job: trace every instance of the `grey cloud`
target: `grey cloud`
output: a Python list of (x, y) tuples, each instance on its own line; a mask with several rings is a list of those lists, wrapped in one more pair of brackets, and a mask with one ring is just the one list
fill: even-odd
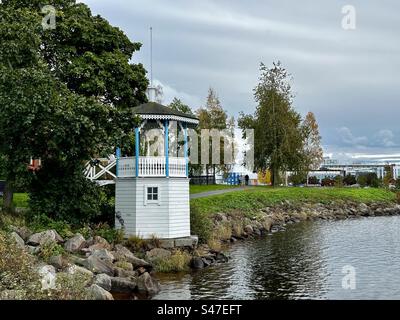
[(391, 130), (383, 129), (378, 132), (376, 136), (377, 140), (377, 142), (385, 147), (392, 147), (396, 146), (396, 143), (394, 141), (395, 136)]
[(344, 144), (347, 144), (356, 147), (362, 147), (367, 145), (368, 143), (368, 138), (364, 136), (354, 136), (350, 129), (346, 127), (342, 127), (337, 130)]
[[(134, 58), (134, 62), (140, 62), (149, 68), (149, 26), (154, 27), (154, 77), (163, 84), (167, 99), (176, 94), (195, 108), (204, 103), (208, 88), (212, 85), (217, 91), (226, 110), (236, 117), (239, 111), (253, 113), (255, 106), (252, 91), (258, 80), (258, 68), (261, 61), (270, 64), (279, 58), (294, 77), (293, 88), (296, 94), (295, 107), (303, 114), (311, 110), (316, 114), (326, 152), (356, 153), (361, 149), (366, 153), (396, 152), (398, 131), (400, 89), (400, 44), (398, 40), (400, 2), (393, 0), (369, 2), (354, 1), (357, 14), (357, 29), (350, 32), (341, 29), (342, 7), (350, 3), (345, 0), (319, 1), (315, 0), (296, 1), (292, 0), (272, 1), (244, 0), (113, 0), (85, 0), (95, 13), (99, 13), (126, 32), (130, 39), (144, 43), (142, 49)], [(348, 128), (342, 129), (339, 135), (336, 128)]]

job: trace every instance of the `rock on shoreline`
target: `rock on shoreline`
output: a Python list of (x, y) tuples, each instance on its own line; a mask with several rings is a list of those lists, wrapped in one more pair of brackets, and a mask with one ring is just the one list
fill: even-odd
[[(43, 262), (38, 259), (38, 269), (42, 279), (42, 284), (51, 290), (55, 283), (58, 274), (73, 276), (80, 275), (89, 279), (86, 289), (90, 299), (107, 300), (113, 299), (111, 292), (128, 294), (143, 293), (147, 295), (157, 294), (160, 290), (160, 285), (154, 277), (154, 262), (170, 260), (175, 249), (171, 248), (157, 248), (151, 247), (140, 253), (140, 257), (126, 247), (120, 244), (114, 245), (108, 243), (106, 239), (97, 236), (93, 238), (86, 239), (79, 233), (64, 241), (55, 230), (47, 230), (39, 233), (33, 234), (26, 228), (11, 227), (10, 239), (19, 247), (24, 249), (28, 254), (37, 255), (44, 247), (53, 242), (64, 247), (66, 254), (54, 255)], [(400, 215), (400, 205), (391, 204), (373, 203), (368, 204), (345, 201), (326, 203), (293, 203), (286, 201), (271, 207), (267, 207), (257, 212), (251, 217), (246, 217), (241, 212), (217, 213), (213, 215), (213, 237), (222, 242), (229, 243), (256, 237), (283, 230), (287, 224), (292, 224), (307, 220), (336, 220), (359, 217)], [(228, 258), (220, 250), (211, 248), (206, 245), (201, 245), (195, 248), (185, 248), (187, 254), (191, 256), (190, 267), (196, 270), (205, 268), (214, 264), (227, 262)], [(13, 294), (0, 293), (0, 298), (3, 294), (8, 297)]]
[[(385, 216), (400, 215), (400, 205), (391, 203), (384, 204), (380, 203), (357, 203), (349, 201), (345, 201), (326, 203), (293, 203), (286, 201), (271, 207), (266, 207), (258, 212), (251, 218), (245, 217), (239, 212), (227, 213), (219, 213), (213, 216), (213, 230), (221, 230), (222, 227), (231, 231), (231, 237), (228, 239), (220, 239), (221, 241), (230, 242), (234, 242), (251, 237), (256, 237), (268, 233), (274, 233), (285, 228), (285, 224), (292, 224), (307, 220), (338, 220), (361, 217)], [(213, 236), (217, 237), (218, 233)]]

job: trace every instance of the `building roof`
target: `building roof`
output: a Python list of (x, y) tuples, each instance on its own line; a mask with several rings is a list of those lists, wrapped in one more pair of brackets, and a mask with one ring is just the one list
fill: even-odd
[(193, 115), (184, 113), (167, 107), (155, 102), (150, 102), (143, 104), (133, 108), (132, 111), (136, 114), (140, 115), (142, 119), (163, 120), (173, 120), (190, 123), (194, 124), (198, 124), (199, 121), (197, 117)]

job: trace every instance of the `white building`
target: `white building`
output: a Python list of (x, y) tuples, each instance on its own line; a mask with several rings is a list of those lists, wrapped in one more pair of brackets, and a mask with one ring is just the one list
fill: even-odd
[[(115, 208), (116, 212), (116, 228), (124, 228), (126, 236), (135, 235), (147, 239), (155, 236), (161, 239), (170, 239), (187, 237), (191, 236), (190, 227), (189, 183), (188, 172), (188, 128), (197, 126), (198, 118), (171, 109), (154, 102), (149, 102), (133, 109), (134, 113), (140, 116), (142, 121), (139, 127), (135, 128), (135, 156), (121, 157), (121, 151), (117, 150), (117, 168)], [(156, 156), (150, 155), (150, 150), (155, 139), (160, 147), (155, 152)], [(184, 137), (183, 146), (178, 143), (178, 134)], [(150, 136), (146, 134), (157, 129), (159, 134)]]

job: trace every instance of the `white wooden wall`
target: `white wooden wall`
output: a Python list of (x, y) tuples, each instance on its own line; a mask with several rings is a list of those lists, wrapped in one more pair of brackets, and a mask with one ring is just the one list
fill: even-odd
[(170, 211), (169, 220), (170, 225), (169, 230), (169, 238), (174, 238), (185, 237), (190, 236), (190, 211), (189, 188), (189, 179), (181, 179), (177, 178), (170, 181), (169, 186), (169, 213)]
[[(116, 186), (116, 212), (120, 212), (124, 222), (126, 236), (135, 235), (145, 238), (150, 238), (154, 235), (161, 239), (186, 237), (190, 236), (190, 216), (189, 193), (189, 179), (185, 178), (123, 178), (117, 179)], [(145, 191), (146, 186), (158, 186), (159, 190), (159, 203), (146, 203), (145, 198), (146, 194)], [(116, 224), (117, 228), (121, 227), (117, 219)]]
[[(125, 230), (126, 234), (135, 234), (136, 219), (134, 211), (136, 200), (136, 193), (133, 181), (133, 179), (118, 179), (116, 183), (115, 200), (116, 212), (120, 212), (124, 221)], [(119, 222), (116, 218), (115, 223), (116, 228), (121, 228), (121, 224)]]

